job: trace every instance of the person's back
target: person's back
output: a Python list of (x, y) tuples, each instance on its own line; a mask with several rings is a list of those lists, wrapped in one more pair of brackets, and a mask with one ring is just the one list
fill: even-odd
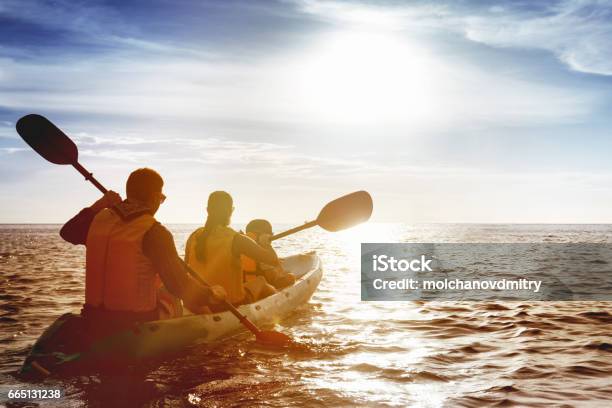
[(257, 261), (263, 261), (272, 265), (278, 265), (278, 259), (276, 254), (269, 244), (262, 246), (258, 244), (251, 239), (228, 227), (233, 210), (233, 201), (230, 195), (223, 191), (217, 191), (210, 194), (207, 207), (208, 216), (205, 225), (192, 233), (187, 242), (185, 254), (185, 262), (207, 282), (221, 286), (227, 291), (230, 302), (240, 304), (253, 302), (273, 292), (274, 288), (267, 284), (263, 278), (245, 284), (239, 257), (244, 253)]
[[(239, 259), (233, 255), (232, 249), (234, 237), (238, 233), (228, 226), (220, 225), (202, 227), (193, 232), (186, 243), (186, 263), (209, 284), (222, 286), (227, 292), (228, 300), (232, 303), (243, 303), (245, 296), (242, 271)], [(206, 235), (205, 244), (201, 243)]]
[(101, 211), (95, 216), (90, 226), (86, 241), (86, 304), (94, 306), (104, 305), (107, 310), (138, 312), (146, 312), (154, 310), (157, 305), (157, 291), (159, 284), (156, 278), (157, 272), (151, 261), (144, 253), (142, 247), (143, 238), (156, 221), (146, 208), (124, 201)]

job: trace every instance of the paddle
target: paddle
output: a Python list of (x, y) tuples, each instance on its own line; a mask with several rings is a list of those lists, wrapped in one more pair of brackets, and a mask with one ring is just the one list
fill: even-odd
[(93, 176), (93, 174), (89, 172), (82, 166), (78, 163), (78, 149), (74, 142), (64, 133), (45, 117), (35, 114), (30, 114), (21, 118), (17, 121), (16, 128), (17, 132), (28, 145), (40, 155), (47, 160), (55, 164), (66, 165), (70, 164), (97, 188), (104, 194), (107, 193), (107, 189), (102, 186)]
[[(258, 342), (271, 345), (280, 346), (292, 343), (293, 341), (290, 337), (283, 333), (275, 331), (265, 330), (261, 330), (256, 326), (232, 304), (225, 299), (224, 304), (233, 315), (239, 319), (241, 323), (249, 329), (255, 335)], [(188, 268), (189, 273), (201, 284), (205, 286), (209, 286), (205, 281), (190, 268)]]
[[(78, 163), (78, 149), (74, 142), (63, 132), (50, 121), (41, 115), (29, 114), (19, 119), (16, 125), (17, 132), (24, 140), (30, 146), (45, 159), (55, 164), (65, 165), (69, 164), (76, 168), (82, 175), (104, 194), (108, 191), (104, 186), (95, 179), (91, 173)], [(275, 345), (282, 345), (292, 342), (290, 338), (283, 333), (272, 331), (262, 331), (245, 316), (238, 311), (230, 302), (224, 301), (225, 306), (236, 316), (245, 327), (255, 334), (257, 340), (263, 343)], [(202, 285), (209, 286), (194, 272), (190, 272)]]
[(341, 197), (328, 203), (323, 208), (315, 220), (272, 236), (270, 240), (275, 240), (289, 235), (318, 225), (327, 231), (334, 232), (346, 229), (366, 221), (370, 218), (373, 210), (373, 204), (372, 199), (369, 193), (365, 191), (357, 191)]

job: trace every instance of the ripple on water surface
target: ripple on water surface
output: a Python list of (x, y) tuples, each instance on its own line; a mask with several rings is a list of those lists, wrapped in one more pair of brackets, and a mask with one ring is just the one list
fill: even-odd
[[(612, 317), (609, 302), (490, 303), (360, 302), (359, 242), (612, 242), (612, 226), (417, 225), (371, 224), (345, 233), (331, 234), (314, 230), (287, 238), (279, 251), (286, 255), (316, 249), (321, 255), (325, 270), (324, 278), (311, 301), (277, 327), (306, 345), (279, 351), (260, 348), (245, 334), (212, 346), (195, 346), (174, 357), (151, 362), (112, 377), (95, 375), (48, 381), (44, 385), (65, 387), (72, 405), (87, 404), (113, 406), (122, 398), (144, 406), (225, 406), (270, 404), (280, 406), (371, 406), (375, 404), (437, 406), (605, 406), (612, 400)], [(4, 226), (0, 226), (0, 331), (2, 384), (20, 384), (13, 374), (42, 330), (62, 313), (79, 310), (83, 295), (84, 249), (62, 242), (58, 235), (59, 226)], [(193, 226), (176, 226), (172, 228), (180, 251)]]

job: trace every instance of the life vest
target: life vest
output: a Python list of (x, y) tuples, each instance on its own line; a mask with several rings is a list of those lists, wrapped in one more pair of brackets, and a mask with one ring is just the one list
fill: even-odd
[[(244, 275), (244, 280), (245, 282), (256, 279), (257, 274), (258, 266), (257, 262), (253, 259), (245, 255), (240, 256), (241, 265)], [(254, 240), (258, 239), (257, 238), (257, 234), (253, 232), (249, 232), (245, 234)]]
[(243, 274), (240, 263), (239, 258), (233, 255), (232, 251), (233, 241), (234, 237), (238, 234), (235, 230), (225, 226), (215, 226), (206, 239), (205, 252), (205, 258), (203, 262), (199, 260), (196, 254), (196, 246), (199, 236), (204, 233), (204, 227), (198, 229), (192, 233), (187, 242), (186, 247), (186, 261), (188, 265), (206, 281), (209, 285), (220, 285), (227, 291), (228, 299), (232, 303), (239, 303), (243, 301), (245, 297), (245, 291), (243, 283)]
[(110, 209), (104, 209), (95, 216), (89, 228), (86, 243), (86, 305), (102, 308), (113, 311), (140, 312), (151, 311), (156, 308), (157, 292), (160, 282), (153, 265), (143, 252), (142, 247), (143, 236), (157, 220), (142, 207), (138, 208), (126, 201)]

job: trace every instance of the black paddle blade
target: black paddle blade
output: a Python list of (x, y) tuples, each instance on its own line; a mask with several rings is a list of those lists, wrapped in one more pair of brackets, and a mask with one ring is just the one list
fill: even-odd
[(333, 232), (342, 230), (356, 225), (366, 221), (370, 218), (373, 210), (373, 204), (372, 199), (369, 193), (365, 191), (358, 191), (339, 198), (329, 203), (322, 209), (317, 218), (317, 224), (325, 230)]
[(16, 130), (26, 143), (44, 158), (49, 161), (56, 164), (75, 164), (78, 160), (78, 151), (77, 147), (72, 140), (50, 121), (41, 115), (33, 114), (29, 114), (19, 119), (16, 125)]

